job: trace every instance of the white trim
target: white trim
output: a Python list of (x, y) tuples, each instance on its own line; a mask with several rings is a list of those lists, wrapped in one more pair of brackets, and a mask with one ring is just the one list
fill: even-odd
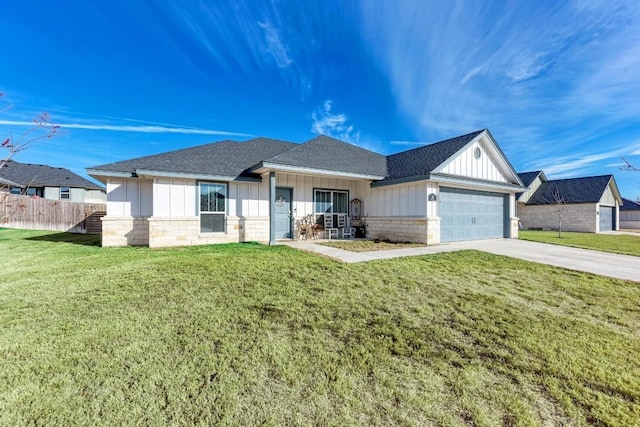
[(127, 178), (135, 178), (135, 174), (131, 172), (106, 171), (102, 170), (93, 169), (87, 168), (86, 170), (88, 175), (95, 177), (99, 176), (104, 177)]
[(483, 191), (500, 190), (504, 192), (519, 192), (527, 188), (520, 185), (514, 184), (484, 181), (475, 181), (471, 179), (462, 177), (459, 178), (447, 175), (432, 174), (430, 182), (436, 182), (440, 184), (454, 184), (458, 186), (462, 189), (466, 189)]
[(229, 176), (210, 175), (204, 174), (199, 174), (179, 172), (172, 172), (152, 170), (142, 169), (136, 169), (136, 174), (140, 177), (154, 177), (177, 178), (189, 179), (202, 180), (209, 180), (220, 181), (224, 182), (233, 181), (237, 177)]
[(291, 172), (306, 175), (317, 176), (322, 175), (371, 180), (381, 180), (385, 176), (363, 174), (312, 168), (305, 167), (281, 165), (279, 164), (264, 162), (252, 172), (259, 173), (263, 173), (268, 170), (272, 170), (280, 172)]

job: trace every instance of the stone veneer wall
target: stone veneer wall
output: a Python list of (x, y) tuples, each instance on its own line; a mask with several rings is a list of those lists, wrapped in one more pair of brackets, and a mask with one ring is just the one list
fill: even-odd
[(366, 217), (367, 229), (367, 237), (369, 238), (402, 242), (406, 241), (426, 244), (431, 245), (440, 243), (440, 218), (412, 217)]
[[(562, 220), (562, 231), (586, 232), (595, 233), (597, 224), (597, 205), (592, 203), (585, 203), (583, 204), (567, 204), (563, 205)], [(557, 230), (558, 226), (557, 205), (526, 205), (518, 202), (517, 213), (523, 229), (544, 229)]]
[(149, 243), (149, 226), (147, 218), (119, 217), (110, 217), (106, 216), (101, 219), (102, 223), (102, 247), (133, 246), (147, 246)]
[(640, 229), (640, 211), (620, 211), (619, 216), (619, 229)]
[(508, 237), (516, 239), (520, 236), (518, 235), (519, 227), (519, 218), (515, 217), (511, 217), (510, 220), (510, 236)]
[(149, 247), (161, 247), (198, 245), (252, 241), (269, 242), (269, 225), (268, 218), (246, 218), (227, 216), (227, 233), (201, 233), (199, 217), (161, 218), (153, 217), (149, 218)]

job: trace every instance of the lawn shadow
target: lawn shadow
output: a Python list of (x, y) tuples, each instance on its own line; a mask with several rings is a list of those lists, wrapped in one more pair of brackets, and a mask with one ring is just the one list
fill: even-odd
[(36, 241), (44, 241), (60, 243), (68, 243), (87, 246), (101, 246), (101, 236), (98, 234), (80, 234), (62, 232), (58, 233), (46, 234), (42, 235), (24, 238), (25, 240)]

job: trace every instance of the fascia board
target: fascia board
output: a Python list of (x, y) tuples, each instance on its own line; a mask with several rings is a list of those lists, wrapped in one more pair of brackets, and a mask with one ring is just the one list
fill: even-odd
[(329, 170), (286, 165), (264, 162), (251, 169), (252, 172), (263, 173), (269, 170), (284, 172), (289, 172), (307, 175), (320, 175), (336, 177), (341, 177), (371, 180), (380, 180), (384, 178), (384, 176), (377, 175), (361, 174), (349, 172)]

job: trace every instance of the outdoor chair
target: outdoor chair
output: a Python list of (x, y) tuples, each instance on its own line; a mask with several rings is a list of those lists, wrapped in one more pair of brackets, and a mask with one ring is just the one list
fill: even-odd
[(324, 217), (324, 224), (325, 234), (326, 238), (330, 239), (335, 238), (337, 239), (339, 236), (339, 229), (336, 227), (334, 227), (333, 215), (331, 214), (325, 214)]
[(352, 230), (349, 217), (345, 214), (339, 214), (338, 217), (338, 227), (340, 231), (342, 239), (343, 238), (353, 238), (354, 234)]

